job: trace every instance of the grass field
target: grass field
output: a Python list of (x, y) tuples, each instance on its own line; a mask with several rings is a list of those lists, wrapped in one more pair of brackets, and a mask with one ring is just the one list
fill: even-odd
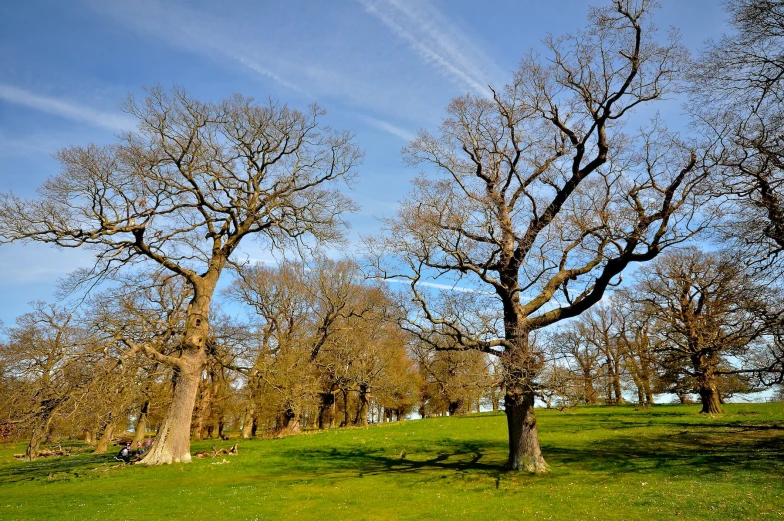
[[(26, 462), (13, 459), (13, 453), (23, 451), (23, 444), (4, 447), (0, 453), (0, 519), (136, 519), (281, 519), (285, 520), (380, 519), (645, 519), (784, 519), (784, 404), (732, 404), (722, 417), (700, 417), (697, 406), (657, 406), (651, 410), (636, 411), (631, 407), (586, 407), (564, 412), (542, 410), (538, 413), (542, 449), (552, 471), (544, 477), (499, 471), (506, 457), (506, 424), (502, 412), (404, 422), (359, 429), (334, 430), (279, 439), (239, 441), (239, 456), (152, 468), (140, 466), (113, 468), (112, 455), (83, 455)], [(193, 451), (210, 448), (212, 441), (194, 443)], [(229, 447), (234, 441), (216, 443), (217, 447)]]

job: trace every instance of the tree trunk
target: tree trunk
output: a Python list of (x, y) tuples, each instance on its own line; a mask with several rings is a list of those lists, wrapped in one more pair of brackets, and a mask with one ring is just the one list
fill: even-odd
[(343, 399), (344, 417), (343, 423), (340, 425), (345, 427), (349, 425), (349, 421), (348, 398), (348, 390), (342, 390)]
[(723, 412), (720, 403), (720, 396), (713, 377), (709, 374), (700, 377), (699, 386), (699, 393), (701, 398), (702, 408), (700, 412), (704, 414), (722, 414)]
[(107, 452), (110, 441), (111, 442), (115, 426), (113, 419), (112, 419), (110, 415), (110, 420), (106, 425), (96, 448), (94, 452), (96, 454), (103, 454)]
[(331, 429), (335, 428), (336, 424), (336, 410), (337, 400), (335, 396), (336, 389), (331, 392), (330, 415), (329, 428)]
[(279, 436), (283, 436), (289, 434), (296, 434), (300, 432), (300, 422), (299, 413), (287, 407), (281, 414), (281, 428), (279, 431)]
[(508, 430), (509, 456), (504, 470), (520, 470), (532, 473), (547, 473), (548, 467), (541, 453), (538, 439), (536, 418), (534, 410), (535, 394), (531, 384), (540, 366), (540, 361), (529, 352), (528, 331), (520, 326), (519, 322), (507, 316), (505, 320), (506, 337), (514, 343), (515, 348), (508, 348), (501, 360), (504, 366), (504, 387), (506, 391), (504, 401)]
[(48, 413), (35, 424), (32, 431), (31, 437), (25, 452), (25, 459), (31, 461), (37, 458), (40, 451), (40, 447), (41, 443), (45, 437), (50, 425), (52, 417), (51, 413)]
[(537, 425), (534, 410), (534, 402), (535, 396), (532, 391), (526, 391), (522, 393), (506, 393), (504, 402), (507, 418), (509, 441), (509, 456), (504, 470), (521, 470), (533, 473), (543, 473), (549, 469), (541, 453), (538, 440)]
[(447, 411), (449, 416), (453, 416), (457, 414), (463, 414), (463, 400), (458, 398), (457, 400), (449, 402)]
[(367, 426), (367, 414), (368, 400), (367, 396), (368, 386), (362, 383), (359, 387), (359, 404), (356, 416), (355, 417), (354, 425)]
[(199, 388), (200, 390), (200, 397), (194, 411), (191, 427), (191, 440), (201, 440), (206, 427), (205, 425), (211, 404), (211, 400), (212, 386), (208, 377), (200, 382)]
[(616, 403), (619, 404), (623, 403), (624, 401), (622, 394), (620, 378), (620, 368), (616, 365), (613, 375), (613, 388), (615, 396)]
[(584, 391), (584, 397), (585, 403), (591, 405), (597, 402), (596, 396), (596, 392), (593, 385), (593, 378), (589, 370), (583, 370)]
[(149, 405), (149, 400), (145, 400), (145, 401), (140, 410), (139, 416), (136, 423), (135, 428), (135, 432), (134, 437), (132, 443), (132, 447), (135, 448), (143, 441), (146, 436), (147, 424), (147, 420)]
[(715, 369), (716, 365), (715, 357), (715, 353), (706, 354), (696, 354), (692, 356), (692, 364), (697, 376), (697, 385), (702, 405), (701, 414), (719, 414), (723, 413), (720, 403), (720, 395), (716, 385)]
[(248, 406), (245, 413), (241, 435), (242, 439), (250, 439), (253, 435), (253, 428), (255, 412), (255, 404), (252, 400)]
[(157, 433), (155, 442), (142, 462), (148, 465), (169, 464), (175, 462), (182, 462), (186, 463), (191, 461), (190, 448), (190, 430), (193, 411), (199, 387), (204, 357), (200, 351), (189, 359), (184, 359), (180, 367), (175, 369), (175, 379), (172, 400), (164, 420)]

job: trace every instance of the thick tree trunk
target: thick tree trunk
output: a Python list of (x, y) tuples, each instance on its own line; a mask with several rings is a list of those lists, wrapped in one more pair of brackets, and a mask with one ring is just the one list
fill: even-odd
[(200, 383), (203, 364), (203, 356), (196, 355), (190, 359), (184, 359), (180, 367), (176, 369), (172, 400), (164, 420), (158, 431), (155, 442), (141, 463), (149, 465), (168, 464), (175, 462), (190, 462), (190, 430), (193, 411)]
[(692, 363), (694, 370), (697, 375), (697, 384), (698, 390), (701, 400), (702, 408), (700, 412), (704, 414), (719, 414), (723, 413), (720, 402), (720, 395), (716, 385), (715, 367), (716, 367), (715, 353), (708, 354), (695, 354), (692, 358)]
[(290, 434), (296, 434), (300, 432), (300, 414), (291, 409), (285, 409), (281, 414), (280, 428), (278, 434), (280, 436), (284, 436)]
[(147, 420), (149, 405), (149, 400), (146, 400), (142, 406), (135, 427), (135, 432), (134, 437), (132, 443), (132, 447), (135, 448), (143, 441), (146, 436), (147, 424)]
[(509, 442), (509, 456), (504, 470), (521, 470), (533, 473), (540, 473), (547, 472), (548, 467), (541, 453), (538, 440), (537, 425), (534, 409), (535, 394), (531, 391), (525, 391), (521, 393), (512, 393), (508, 392), (505, 396), (505, 408), (507, 419)]
[(520, 470), (532, 473), (547, 473), (548, 467), (541, 453), (538, 439), (537, 424), (534, 410), (535, 394), (532, 384), (541, 363), (537, 357), (530, 352), (528, 340), (528, 330), (521, 326), (520, 320), (514, 311), (505, 309), (505, 327), (507, 339), (516, 347), (507, 349), (502, 358), (504, 369), (504, 388), (506, 392), (504, 399), (508, 430), (509, 456), (504, 470)]
[(699, 393), (701, 398), (702, 408), (700, 412), (704, 414), (722, 414), (723, 412), (720, 402), (720, 396), (715, 383), (712, 377), (706, 375), (700, 379)]
[(255, 405), (252, 401), (246, 409), (241, 434), (242, 439), (250, 439), (253, 435), (253, 428), (255, 412)]

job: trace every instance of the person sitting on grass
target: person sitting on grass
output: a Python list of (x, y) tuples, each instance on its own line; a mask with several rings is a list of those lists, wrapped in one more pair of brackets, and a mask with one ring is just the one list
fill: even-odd
[(130, 461), (131, 453), (131, 443), (127, 442), (120, 451), (117, 459), (120, 459), (127, 463)]

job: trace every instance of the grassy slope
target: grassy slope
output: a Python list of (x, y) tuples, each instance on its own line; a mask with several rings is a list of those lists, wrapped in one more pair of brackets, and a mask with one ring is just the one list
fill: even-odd
[[(407, 422), (297, 436), (276, 440), (240, 441), (240, 455), (226, 460), (195, 460), (193, 464), (150, 468), (139, 466), (107, 469), (110, 457), (89, 454), (27, 463), (12, 459), (12, 453), (22, 451), (19, 445), (0, 450), (0, 519), (297, 519), (507, 519), (673, 519), (777, 519), (784, 515), (784, 404), (727, 405), (728, 414), (717, 418), (699, 417), (696, 406), (659, 406), (649, 411), (635, 411), (630, 407), (584, 407), (570, 412), (542, 411), (538, 414), (543, 452), (553, 470), (545, 477), (499, 472), (506, 455), (505, 420), (501, 413)], [(194, 450), (206, 449), (211, 442), (194, 443)]]

